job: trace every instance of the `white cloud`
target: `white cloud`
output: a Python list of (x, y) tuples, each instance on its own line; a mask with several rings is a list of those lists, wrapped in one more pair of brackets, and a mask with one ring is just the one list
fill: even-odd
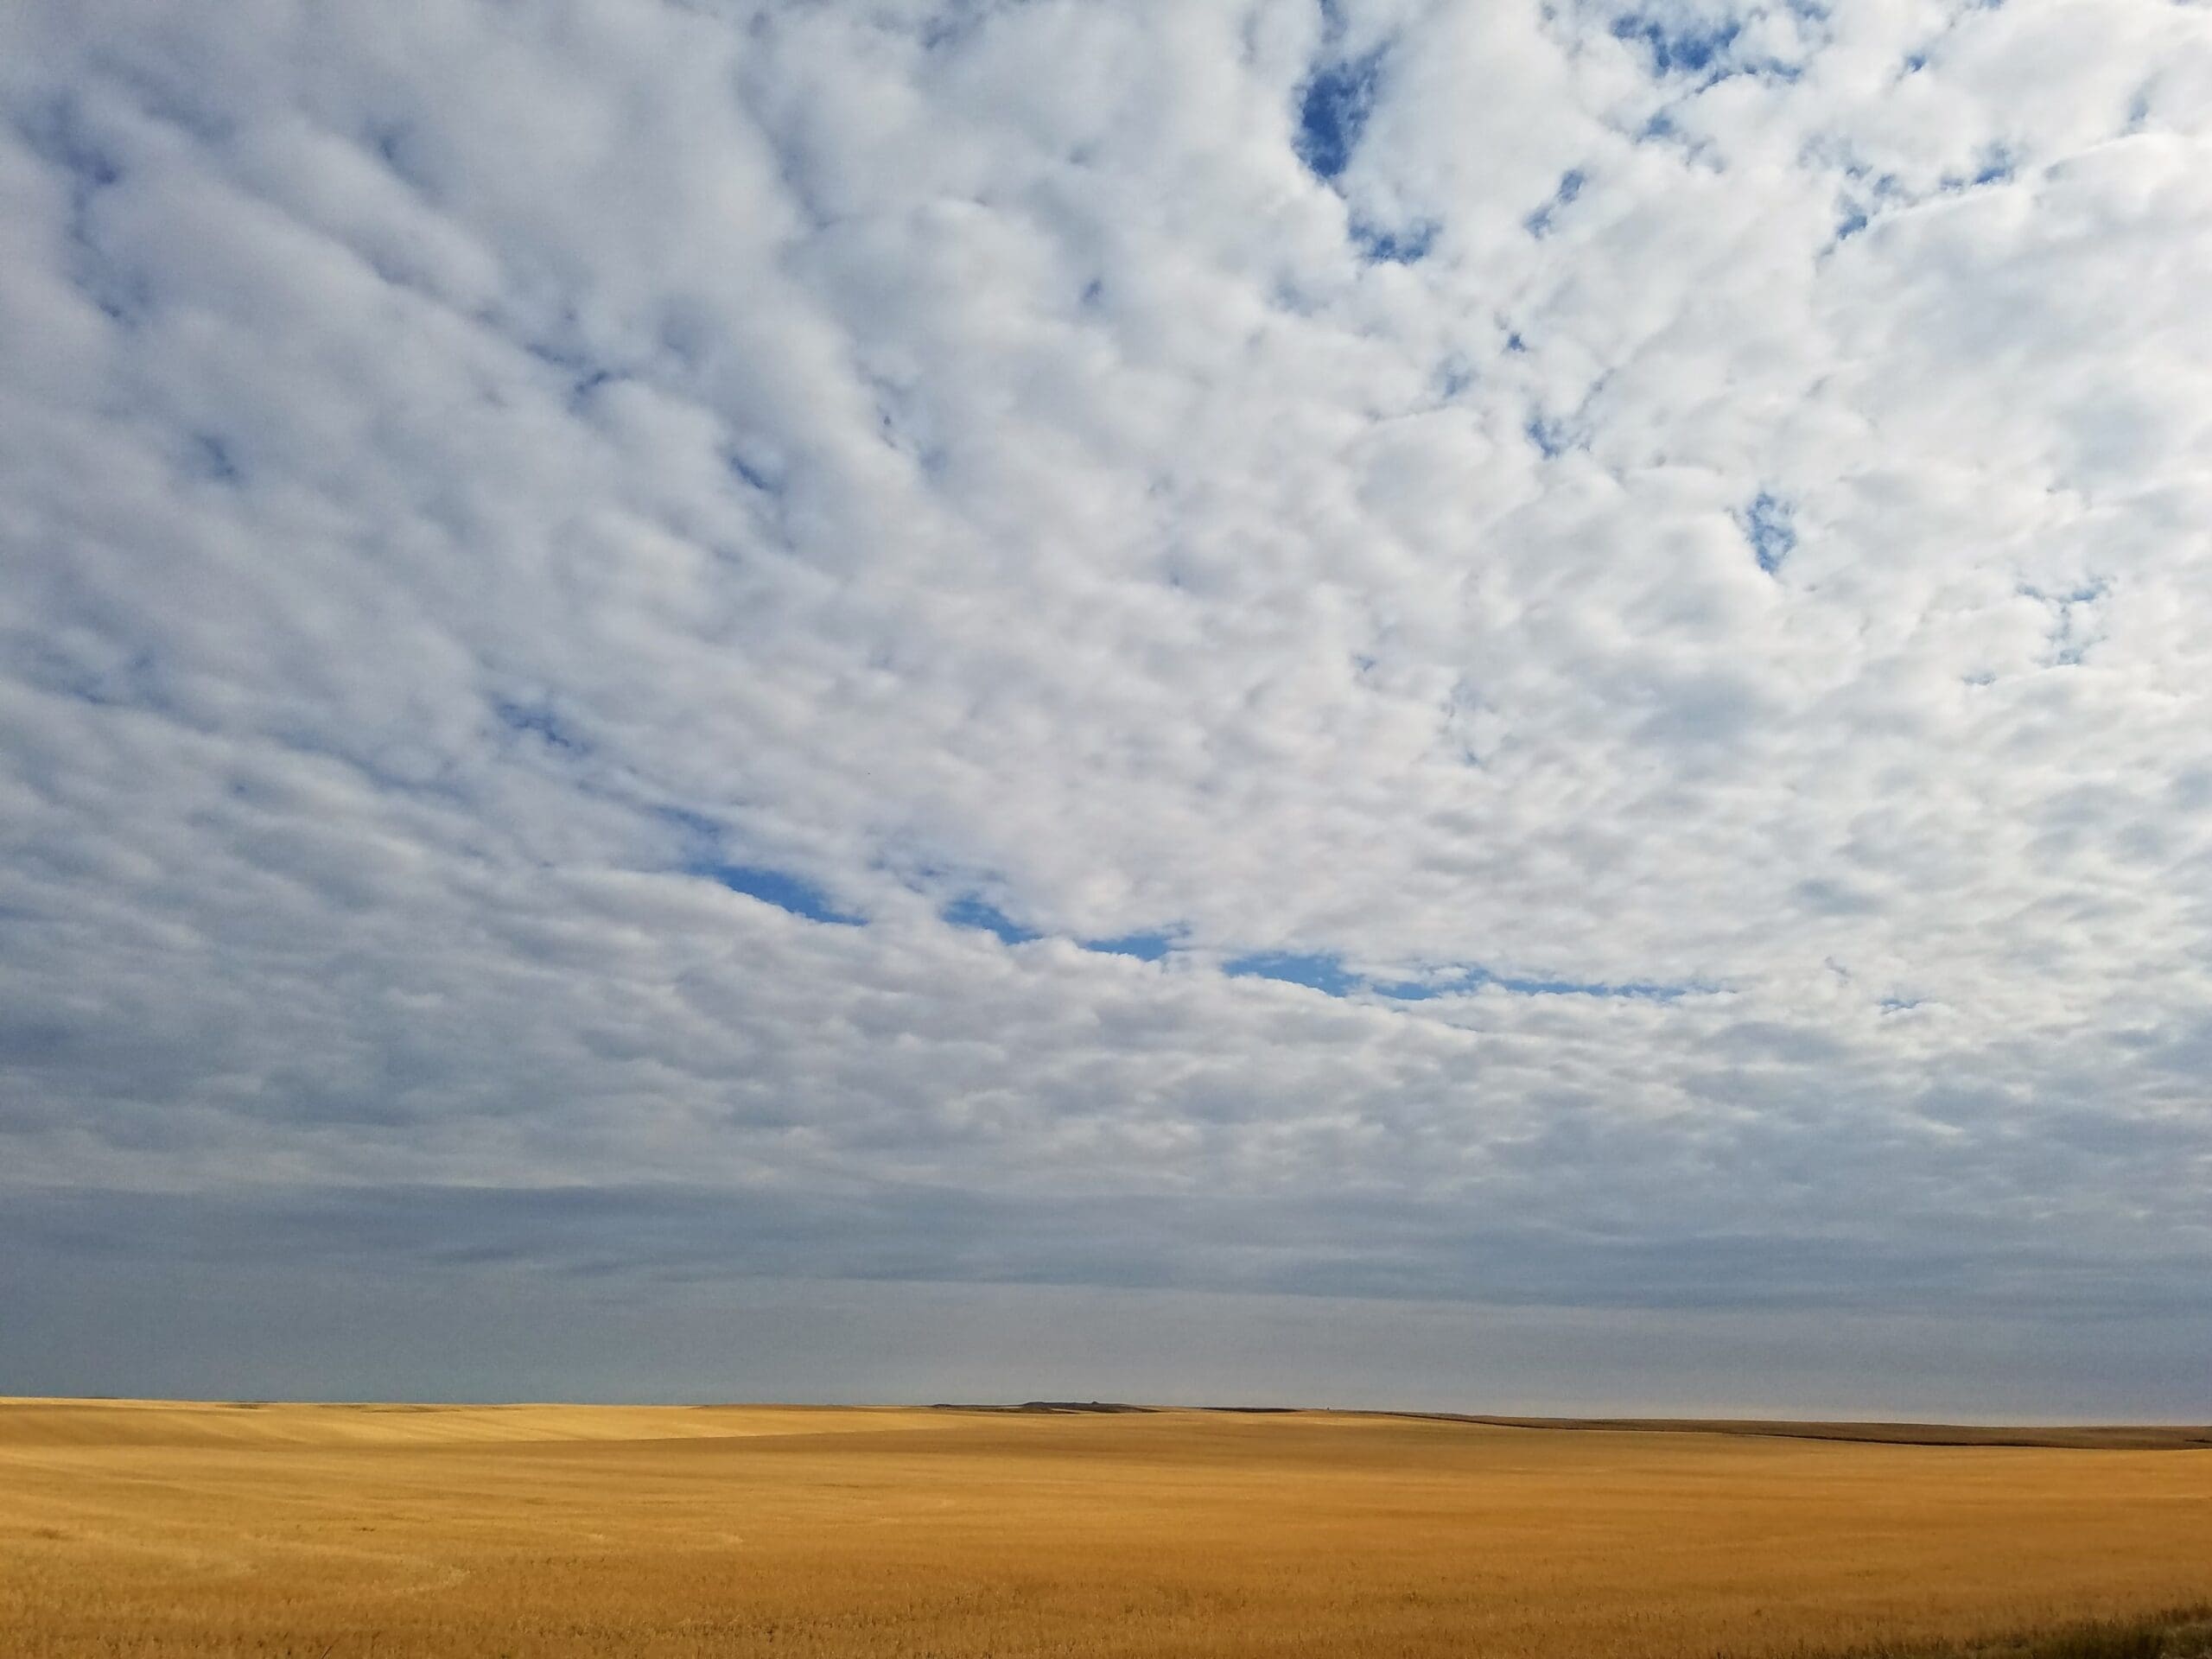
[[(2208, 710), (2212, 346), (2196, 315), (2212, 274), (2212, 43), (2180, 6), (1411, 5), (230, 7), (189, 15), (115, 1), (17, 6), (0, 25), (0, 1133), (14, 1182), (80, 1188), (688, 1183), (735, 1192), (966, 1192), (995, 1202), (1248, 1198), (1437, 1294), (1512, 1278), (1512, 1247), (1465, 1258), (1452, 1217), (1521, 1241), (1821, 1240), (1892, 1299), (1961, 1237), (1991, 1296), (2026, 1245), (2182, 1295), (2205, 1263)], [(1371, 57), (1371, 99), (1330, 180), (1298, 159), (1314, 76)], [(866, 926), (810, 923), (700, 873), (775, 871)], [(1404, 1201), (1422, 1224), (1385, 1241), (1323, 1218), (1346, 1195)], [(1010, 945), (940, 913), (969, 895), (1039, 938)], [(1221, 971), (1273, 952), (1351, 996)], [(1152, 963), (1076, 943), (1160, 933), (1175, 948)]]

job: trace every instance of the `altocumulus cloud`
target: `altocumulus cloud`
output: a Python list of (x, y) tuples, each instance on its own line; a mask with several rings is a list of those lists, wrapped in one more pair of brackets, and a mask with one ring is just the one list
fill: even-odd
[[(1554, 1319), (2012, 1322), (1957, 1365), (2047, 1368), (2014, 1407), (2181, 1402), (2158, 1378), (2098, 1382), (2100, 1328), (2201, 1328), (2212, 1253), (2212, 35), (2202, 10), (2155, 0), (1808, 6), (1727, 0), (825, 3), (227, 4), (25, 0), (0, 24), (0, 1228), (11, 1256), (7, 1386), (152, 1386), (176, 1374), (90, 1330), (133, 1272), (290, 1262), (295, 1298), (381, 1269), (431, 1297), (500, 1274), (689, 1305), (700, 1283), (805, 1285), (914, 1340), (878, 1293), (1017, 1297), (1046, 1325), (1123, 1292), (1366, 1321), (1485, 1307)], [(1391, 1373), (1274, 1371), (1435, 1399), (1479, 1388), (1479, 1363), (1432, 1346)], [(731, 1375), (691, 1355), (604, 1386), (711, 1391)], [(1575, 1363), (1625, 1402), (1666, 1392), (1578, 1337)], [(502, 1386), (428, 1354), (394, 1389)], [(1164, 1351), (1129, 1387), (1208, 1382)], [(779, 1387), (850, 1389), (799, 1364)]]

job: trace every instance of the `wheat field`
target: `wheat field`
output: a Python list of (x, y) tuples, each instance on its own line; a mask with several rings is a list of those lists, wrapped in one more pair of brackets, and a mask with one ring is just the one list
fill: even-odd
[(375, 1407), (22, 1402), (0, 1404), (0, 1642), (11, 1659), (119, 1656), (1538, 1656), (1551, 1659), (1827, 1652), (1981, 1639), (2092, 1618), (2128, 1618), (2212, 1600), (2212, 1452), (2157, 1446), (1896, 1444), (1597, 1427), (1577, 1430), (1333, 1414), (1084, 1414), (767, 1408)]

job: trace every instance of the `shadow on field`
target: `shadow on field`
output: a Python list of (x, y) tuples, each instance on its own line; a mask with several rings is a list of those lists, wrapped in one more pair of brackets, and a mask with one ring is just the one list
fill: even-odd
[(1932, 1645), (1884, 1644), (1853, 1649), (1833, 1659), (2212, 1659), (2212, 1607), (2199, 1606), (2140, 1618), (2094, 1621), (1996, 1639)]

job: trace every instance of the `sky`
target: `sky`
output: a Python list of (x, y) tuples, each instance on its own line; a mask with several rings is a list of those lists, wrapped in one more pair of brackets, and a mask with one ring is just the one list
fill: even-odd
[(0, 10), (0, 1392), (454, 1398), (1154, 1400), (1998, 1418), (2212, 1416), (2212, 10), (2157, 0), (20, 0)]

